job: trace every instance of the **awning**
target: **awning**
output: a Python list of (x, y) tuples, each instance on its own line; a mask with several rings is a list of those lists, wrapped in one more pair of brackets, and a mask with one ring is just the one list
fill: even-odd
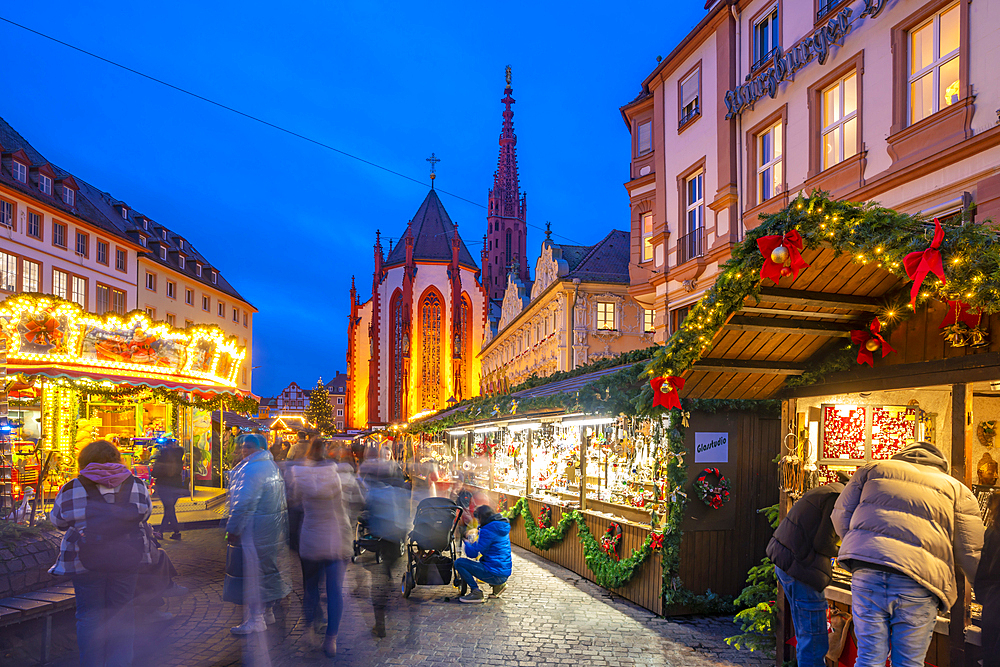
[(203, 398), (211, 398), (222, 393), (227, 393), (241, 395), (246, 394), (233, 387), (219, 387), (215, 388), (194, 382), (184, 382), (151, 373), (144, 377), (139, 375), (110, 373), (103, 369), (84, 370), (63, 368), (58, 366), (8, 363), (7, 368), (8, 375), (41, 376), (53, 379), (85, 379), (96, 383), (108, 381), (112, 383), (194, 393)]
[(600, 378), (617, 372), (630, 367), (632, 365), (623, 365), (579, 375), (565, 380), (545, 384), (516, 392), (512, 396), (519, 399), (532, 398), (550, 396), (578, 391), (591, 382)]
[[(223, 414), (223, 424), (225, 428), (229, 428), (233, 426), (243, 429), (266, 429), (267, 427), (261, 423), (243, 416), (235, 412), (225, 411)], [(212, 415), (212, 419), (215, 423), (219, 423), (220, 411), (213, 411)]]

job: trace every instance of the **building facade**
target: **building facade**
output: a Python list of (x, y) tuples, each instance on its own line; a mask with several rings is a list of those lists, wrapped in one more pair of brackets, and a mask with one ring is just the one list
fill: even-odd
[(780, 210), (799, 193), (822, 189), (838, 199), (876, 202), (896, 210), (933, 217), (966, 210), (980, 220), (1000, 216), (1000, 131), (995, 110), (1000, 108), (1000, 86), (990, 74), (1000, 25), (985, 4), (960, 1), (886, 3), (880, 0), (810, 4), (755, 0), (733, 4), (714, 3), (704, 19), (643, 82), (640, 96), (621, 109), (634, 145), (631, 178), (627, 183), (632, 209), (632, 294), (656, 310), (656, 338), (662, 342), (676, 329), (688, 309), (712, 283), (732, 244), (759, 223), (760, 215)]
[(542, 377), (653, 344), (653, 313), (640, 305), (629, 293), (629, 270), (630, 234), (616, 229), (594, 246), (559, 245), (547, 235), (535, 267), (535, 281), (525, 283), (516, 268), (508, 274), (497, 334), (485, 342), (480, 353), (482, 369), (481, 390), (486, 393), (504, 391), (535, 375)]

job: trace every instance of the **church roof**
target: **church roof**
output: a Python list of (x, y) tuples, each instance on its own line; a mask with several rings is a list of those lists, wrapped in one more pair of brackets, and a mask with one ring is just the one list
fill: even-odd
[[(450, 262), (452, 255), (451, 238), (457, 227), (451, 220), (435, 190), (431, 189), (411, 221), (408, 229), (414, 235), (413, 260), (420, 261)], [(405, 232), (384, 261), (386, 266), (406, 263), (406, 237)], [(458, 257), (459, 265), (478, 270), (479, 268), (460, 236)]]
[(592, 246), (570, 246), (562, 245), (563, 257), (569, 265), (570, 270), (565, 279), (578, 278), (582, 281), (590, 281), (629, 284), (630, 238), (629, 232), (613, 229), (603, 240)]

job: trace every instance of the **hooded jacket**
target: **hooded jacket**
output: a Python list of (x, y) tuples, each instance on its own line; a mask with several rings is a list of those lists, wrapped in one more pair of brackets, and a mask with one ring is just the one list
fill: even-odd
[(499, 577), (509, 577), (512, 572), (512, 565), (511, 546), (509, 537), (510, 529), (510, 522), (500, 514), (493, 514), (480, 525), (477, 542), (465, 542), (465, 551), (468, 557), (473, 558), (481, 554), (480, 562), (489, 574)]
[(970, 580), (975, 580), (984, 537), (984, 529), (976, 500), (968, 488), (948, 474), (948, 464), (943, 454), (933, 444), (922, 442), (904, 448), (889, 460), (869, 463), (857, 471), (838, 499), (832, 517), (835, 529), (842, 539), (839, 557), (841, 563), (851, 571), (864, 568), (866, 563), (895, 570), (908, 576), (939, 598), (943, 608), (950, 608), (957, 600), (956, 563)]
[(767, 547), (767, 555), (777, 566), (791, 577), (819, 591), (823, 590), (832, 582), (832, 567), (831, 558), (837, 555), (837, 535), (833, 527), (831, 515), (838, 497), (845, 487), (843, 483), (834, 483), (809, 490), (792, 506), (785, 518), (781, 521)]
[(360, 496), (353, 475), (342, 474), (338, 466), (308, 461), (303, 465), (289, 467), (286, 473), (286, 482), (291, 489), (290, 495), (296, 506), (302, 507), (304, 514), (298, 548), (301, 559), (315, 561), (346, 560), (352, 555), (354, 526), (352, 519), (354, 499)]

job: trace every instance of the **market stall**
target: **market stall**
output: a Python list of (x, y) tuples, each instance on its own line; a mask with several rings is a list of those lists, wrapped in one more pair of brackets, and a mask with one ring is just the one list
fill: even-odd
[(216, 326), (196, 326), (183, 331), (149, 319), (145, 313), (99, 316), (84, 312), (77, 304), (47, 296), (17, 295), (0, 302), (0, 328), (7, 345), (5, 390), (12, 445), (3, 458), (17, 484), (10, 488), (11, 495), (21, 494), (30, 486), (38, 496), (50, 500), (61, 485), (75, 474), (77, 450), (95, 438), (114, 442), (138, 477), (148, 479), (148, 466), (155, 447), (164, 439), (177, 438), (185, 448), (190, 489), (214, 483), (210, 411), (222, 405), (249, 408), (249, 400), (238, 393), (235, 380), (246, 351), (233, 338), (227, 339)]

